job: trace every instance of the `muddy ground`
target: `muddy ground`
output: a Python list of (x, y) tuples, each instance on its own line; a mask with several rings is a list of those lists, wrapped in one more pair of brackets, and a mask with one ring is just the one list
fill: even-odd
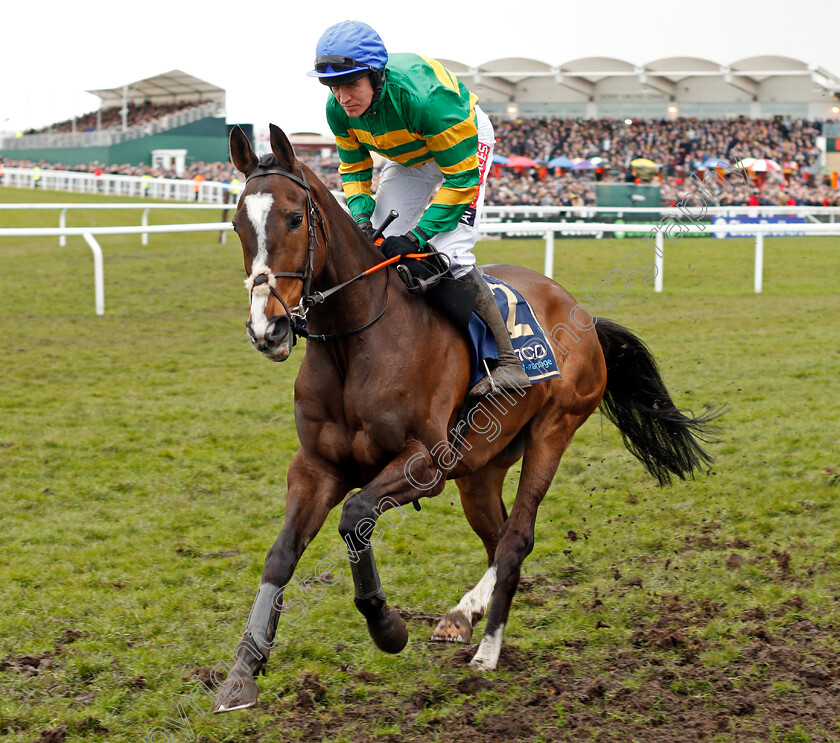
[[(794, 743), (840, 741), (840, 658), (824, 648), (827, 631), (837, 638), (837, 627), (818, 627), (805, 618), (771, 634), (763, 624), (768, 615), (760, 606), (749, 610), (742, 616), (749, 644), (737, 660), (714, 668), (701, 664), (698, 654), (702, 646), (682, 628), (713, 618), (722, 607), (712, 604), (693, 604), (673, 595), (659, 601), (657, 620), (639, 626), (626, 647), (619, 649), (599, 667), (583, 667), (558, 658), (529, 657), (510, 645), (503, 649), (499, 668), (516, 673), (512, 681), (477, 674), (455, 681), (455, 693), (464, 697), (456, 712), (439, 717), (428, 715), (442, 701), (432, 689), (419, 688), (410, 696), (398, 700), (384, 690), (381, 700), (350, 706), (337, 715), (318, 702), (324, 688), (311, 674), (298, 680), (296, 708), (282, 723), (286, 734), (308, 740), (328, 740), (352, 726), (358, 741), (539, 741), (613, 741), (624, 743), (685, 743), (697, 741), (750, 741)], [(446, 653), (441, 671), (466, 666), (478, 647), (474, 645)], [(401, 727), (402, 733), (370, 737), (363, 729), (382, 725), (385, 720)], [(514, 702), (489, 709), (487, 699), (476, 698), (484, 691)], [(360, 674), (357, 682), (375, 687), (377, 679)], [(802, 606), (777, 606), (777, 613)]]
[[(468, 673), (468, 662), (478, 647), (430, 644), (440, 656), (440, 676), (449, 692), (420, 683), (394, 688), (387, 680), (367, 671), (346, 667), (347, 683), (336, 692), (310, 671), (290, 680), (280, 696), (260, 696), (260, 710), (277, 716), (267, 731), (255, 732), (249, 741), (303, 740), (310, 741), (353, 740), (359, 743), (395, 741), (612, 741), (623, 743), (692, 743), (696, 742), (825, 743), (840, 741), (840, 660), (831, 648), (839, 646), (840, 630), (829, 618), (815, 621), (805, 616), (828, 616), (828, 612), (813, 612), (797, 594), (771, 607), (754, 606), (744, 610), (732, 630), (743, 642), (730, 659), (704, 664), (702, 630), (724, 610), (723, 604), (688, 600), (676, 595), (663, 595), (640, 603), (639, 619), (626, 643), (598, 656), (603, 660), (584, 659), (586, 640), (570, 643), (557, 654), (529, 655), (510, 643), (503, 648), (498, 674)], [(8, 656), (0, 660), (0, 671), (34, 675), (49, 665), (80, 633), (69, 629), (54, 650), (41, 656)], [(92, 718), (85, 728), (58, 726), (34, 735), (32, 743), (58, 743), (92, 734), (108, 739), (109, 729)], [(427, 612), (403, 610), (415, 637), (429, 630), (438, 617)], [(545, 582), (523, 579), (519, 598), (527, 600), (531, 589)], [(589, 603), (594, 628), (599, 626), (599, 600)], [(785, 570), (785, 554), (774, 556), (780, 570)], [(218, 740), (205, 734), (195, 737), (201, 743)], [(143, 688), (143, 679), (135, 679), (138, 690)]]

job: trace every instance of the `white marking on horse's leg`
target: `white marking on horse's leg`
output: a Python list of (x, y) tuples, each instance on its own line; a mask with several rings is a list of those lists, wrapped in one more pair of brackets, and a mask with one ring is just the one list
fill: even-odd
[(473, 623), (483, 617), (491, 598), (495, 586), (497, 569), (494, 564), (485, 573), (477, 585), (466, 594), (462, 598), (453, 611), (461, 611)]
[[(267, 266), (268, 256), (266, 228), (267, 220), (273, 200), (272, 194), (260, 193), (246, 196), (244, 201), (247, 214), (251, 222), (257, 237), (257, 253), (252, 262), (252, 275), (261, 269)], [(251, 318), (252, 330), (256, 338), (263, 338), (268, 328), (268, 319), (264, 313), (269, 297), (265, 294), (259, 295), (252, 293), (251, 304)]]
[(470, 662), (470, 666), (479, 670), (490, 671), (495, 670), (500, 654), (503, 642), (504, 624), (500, 624), (494, 633), (489, 636), (485, 634), (474, 657)]

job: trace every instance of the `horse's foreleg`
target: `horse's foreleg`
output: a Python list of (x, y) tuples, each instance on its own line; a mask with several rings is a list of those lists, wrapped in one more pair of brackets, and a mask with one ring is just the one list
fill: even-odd
[(347, 544), (355, 590), (354, 603), (366, 620), (369, 632), (376, 645), (385, 652), (398, 653), (405, 647), (408, 637), (406, 625), (399, 612), (388, 605), (376, 567), (371, 540), (379, 515), (391, 508), (407, 504), (420, 497), (437, 495), (445, 486), (445, 475), (436, 465), (427, 447), (415, 440), (364, 488), (345, 502), (338, 530)]
[(256, 702), (259, 690), (254, 680), (266, 664), (271, 650), (274, 646), (278, 622), (283, 609), (283, 594), (305, 549), (322, 526), (330, 510), (341, 501), (347, 491), (346, 486), (335, 474), (313, 460), (300, 449), (293, 459), (288, 472), (288, 491), (284, 526), (267, 555), (260, 586), (249, 616), (243, 637), (236, 650), (236, 662), (219, 689), (213, 712), (223, 712), (250, 707)]

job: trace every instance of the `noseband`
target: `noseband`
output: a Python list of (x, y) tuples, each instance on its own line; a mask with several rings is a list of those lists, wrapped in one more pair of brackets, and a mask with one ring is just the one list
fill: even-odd
[[(324, 238), (326, 251), (326, 233), (322, 216), (319, 207), (312, 197), (311, 189), (302, 170), (300, 177), (283, 170), (267, 168), (260, 164), (260, 170), (246, 178), (246, 184), (254, 178), (272, 175), (280, 175), (291, 180), (303, 188), (306, 194), (306, 207), (308, 219), (308, 234), (309, 238), (306, 265), (303, 271), (293, 272), (273, 272), (267, 267), (253, 273), (244, 283), (252, 294), (271, 294), (281, 303), (289, 319), (293, 346), (299, 336), (316, 341), (334, 340), (349, 337), (360, 333), (372, 326), (384, 315), (388, 305), (388, 290), (390, 283), (390, 271), (386, 275), (385, 304), (381, 312), (371, 321), (356, 329), (337, 333), (321, 334), (310, 333), (307, 327), (307, 313), (314, 306), (322, 302), (329, 296), (356, 280), (359, 276), (325, 291), (312, 293), (311, 286), (314, 270), (314, 258), (317, 241), (317, 225), (320, 224)], [(291, 310), (276, 288), (276, 278), (291, 278), (300, 279), (303, 283), (303, 291), (298, 305)]]

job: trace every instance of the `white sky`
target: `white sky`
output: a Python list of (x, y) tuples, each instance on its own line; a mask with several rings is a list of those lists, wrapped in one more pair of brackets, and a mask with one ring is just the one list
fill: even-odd
[(607, 0), (571, 3), (567, 0), (487, 0), (483, 3), (419, 2), (350, 3), (333, 0), (251, 0), (244, 2), (149, 0), (129, 5), (99, 0), (75, 0), (57, 5), (23, 0), (5, 10), (0, 43), (0, 132), (38, 127), (97, 109), (100, 99), (83, 91), (116, 87), (177, 68), (226, 89), (229, 123), (251, 123), (261, 129), (273, 122), (288, 132), (309, 131), (328, 133), (324, 112), (327, 89), (304, 74), (311, 68), (316, 41), (326, 26), (352, 17), (376, 27), (390, 51), (407, 51), (474, 64), (506, 57), (528, 57), (555, 64), (582, 57), (609, 56), (640, 64), (671, 56), (696, 56), (727, 64), (752, 55), (791, 56), (840, 75), (840, 0), (751, 0), (705, 0), (677, 2), (660, 0)]

